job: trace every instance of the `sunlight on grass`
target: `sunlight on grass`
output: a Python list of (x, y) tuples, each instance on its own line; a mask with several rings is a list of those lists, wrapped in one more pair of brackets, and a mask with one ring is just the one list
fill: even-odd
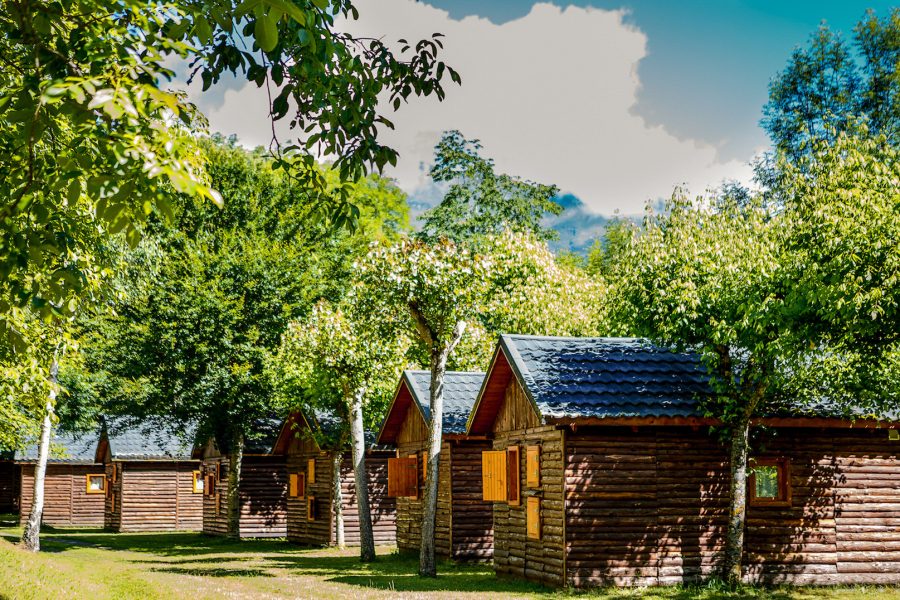
[(13, 545), (21, 531), (16, 527), (2, 527), (0, 535), (0, 573), (0, 599), (89, 598), (93, 600), (115, 599), (232, 598), (282, 598), (309, 597), (339, 600), (377, 598), (539, 598), (543, 599), (572, 598), (623, 600), (882, 600), (900, 598), (900, 588), (750, 588), (732, 592), (715, 586), (682, 588), (603, 589), (577, 593), (543, 588), (533, 584), (496, 578), (490, 565), (466, 565), (449, 562), (441, 563), (437, 580), (417, 577), (417, 556), (398, 554), (391, 548), (379, 548), (379, 560), (370, 564), (359, 563), (356, 549), (302, 548), (280, 540), (232, 541), (190, 533), (154, 534), (113, 534), (94, 529), (48, 529), (43, 538), (44, 552), (35, 556)]

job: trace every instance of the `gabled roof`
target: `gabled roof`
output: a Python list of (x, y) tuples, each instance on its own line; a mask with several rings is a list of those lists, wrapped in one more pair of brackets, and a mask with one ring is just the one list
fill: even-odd
[[(74, 433), (65, 433), (54, 430), (51, 437), (50, 456), (47, 462), (59, 464), (93, 464), (95, 460), (95, 454), (98, 442), (98, 432)], [(14, 457), (17, 462), (38, 462), (38, 443), (34, 443), (21, 450), (17, 450)]]
[(190, 426), (184, 431), (174, 431), (158, 423), (151, 422), (134, 425), (115, 420), (108, 420), (101, 435), (96, 454), (97, 462), (103, 462), (106, 447), (108, 446), (112, 460), (124, 461), (133, 460), (190, 460), (197, 426)]
[[(307, 431), (317, 445), (320, 443), (319, 438), (323, 437), (332, 445), (338, 440), (341, 428), (346, 426), (343, 420), (337, 413), (319, 408), (302, 410), (298, 408), (293, 411), (281, 425), (271, 452), (278, 455), (286, 454), (290, 446), (292, 440), (305, 434), (300, 431)], [(369, 430), (364, 430), (364, 439), (367, 452), (380, 452), (387, 449), (376, 445), (374, 434)], [(317, 433), (323, 434), (320, 436), (313, 436)], [(349, 434), (346, 444), (349, 444)]]
[[(247, 433), (245, 439), (244, 454), (255, 455), (264, 455), (272, 453), (282, 427), (283, 420), (272, 417), (255, 419), (251, 428)], [(195, 445), (192, 454), (194, 458), (203, 458), (206, 450), (211, 449), (218, 454), (218, 449), (214, 437), (210, 437), (205, 443)]]
[[(430, 419), (430, 372), (407, 370), (403, 373), (393, 400), (378, 437), (378, 444), (394, 444), (397, 434), (410, 406), (414, 403), (426, 424)], [(467, 419), (475, 403), (476, 397), (485, 377), (484, 372), (472, 372), (450, 371), (445, 373), (444, 382), (444, 398), (442, 429), (444, 434), (464, 434)]]
[(691, 353), (677, 353), (636, 338), (579, 338), (512, 335), (502, 335), (474, 410), (469, 420), (468, 434), (488, 433), (501, 406), (507, 384), (513, 376), (520, 382), (528, 399), (544, 423), (569, 418), (668, 418), (703, 417), (697, 401), (711, 392), (708, 377), (698, 355)]

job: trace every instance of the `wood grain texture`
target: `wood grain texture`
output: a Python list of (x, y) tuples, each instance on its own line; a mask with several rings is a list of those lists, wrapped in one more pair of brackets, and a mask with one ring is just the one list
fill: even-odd
[[(104, 525), (104, 494), (87, 494), (85, 482), (87, 474), (104, 474), (104, 465), (80, 465), (49, 463), (46, 470), (44, 496), (43, 524), (54, 526), (79, 526), (100, 527)], [(34, 472), (35, 464), (20, 464), (20, 523), (27, 519), (33, 503)]]
[(117, 469), (116, 481), (111, 483), (109, 492), (105, 497), (105, 528), (118, 532), (200, 531), (203, 525), (203, 495), (193, 493), (193, 471), (199, 469), (199, 461), (109, 461), (104, 467), (109, 484), (112, 480), (112, 469)]
[[(287, 469), (285, 456), (273, 456), (245, 455), (243, 459), (239, 492), (240, 505), (239, 532), (241, 538), (272, 538), (285, 537), (287, 533)], [(203, 461), (201, 468), (204, 476), (220, 473), (221, 479), (217, 480), (212, 494), (206, 493), (202, 495), (203, 511), (203, 532), (210, 535), (227, 535), (227, 481), (229, 462), (228, 457), (213, 457)], [(221, 504), (216, 511), (216, 502)]]

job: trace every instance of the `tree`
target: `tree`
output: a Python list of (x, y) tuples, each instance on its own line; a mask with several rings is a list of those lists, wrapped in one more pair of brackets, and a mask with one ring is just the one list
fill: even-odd
[(428, 173), (436, 183), (450, 184), (440, 204), (424, 213), (422, 234), (425, 239), (434, 240), (444, 237), (459, 242), (482, 236), (501, 233), (506, 229), (533, 234), (543, 240), (553, 239), (557, 234), (540, 223), (546, 215), (558, 215), (564, 209), (553, 200), (559, 191), (556, 186), (536, 183), (508, 175), (495, 173), (493, 160), (480, 156), (481, 145), (478, 140), (466, 140), (459, 131), (446, 131), (435, 148), (435, 162)]
[(839, 133), (852, 130), (861, 122), (874, 133), (884, 135), (891, 145), (900, 144), (900, 91), (897, 67), (900, 56), (900, 9), (893, 9), (889, 16), (881, 20), (870, 10), (855, 28), (852, 46), (823, 24), (812, 36), (807, 48), (796, 48), (786, 68), (773, 79), (769, 87), (769, 99), (764, 108), (763, 127), (767, 130), (777, 149), (795, 161), (812, 151), (814, 140), (834, 141)]
[(405, 352), (409, 342), (402, 336), (384, 336), (378, 330), (379, 324), (374, 323), (354, 305), (354, 297), (352, 293), (343, 305), (335, 306), (320, 301), (306, 319), (293, 323), (284, 338), (283, 352), (286, 358), (304, 366), (306, 386), (318, 389), (321, 395), (322, 388), (337, 390), (342, 402), (340, 413), (347, 415), (349, 428), (360, 529), (360, 555), (363, 563), (375, 560), (375, 549), (368, 493), (368, 477), (365, 461), (366, 446), (364, 433), (367, 425), (364, 412), (382, 414), (390, 400), (396, 382), (405, 364)]
[(729, 581), (740, 581), (747, 488), (749, 425), (751, 418), (771, 406), (771, 388), (778, 385), (780, 360), (789, 353), (791, 335), (786, 326), (780, 280), (782, 256), (780, 242), (782, 220), (758, 198), (750, 202), (737, 202), (729, 196), (691, 201), (677, 193), (663, 214), (646, 216), (640, 233), (631, 238), (610, 293), (614, 305), (612, 320), (630, 333), (647, 337), (664, 345), (699, 352), (710, 373), (713, 396), (704, 402), (707, 414), (722, 419), (730, 449), (730, 504), (722, 572)]
[(844, 403), (876, 413), (896, 410), (898, 395), (895, 363), (900, 342), (900, 295), (897, 284), (900, 275), (900, 218), (896, 202), (896, 182), (900, 173), (900, 149), (882, 136), (872, 136), (863, 131), (858, 134), (839, 133), (831, 143), (815, 142), (808, 156), (798, 163), (783, 159), (777, 166), (773, 192), (782, 204), (785, 222), (785, 279), (792, 284), (786, 288), (785, 304), (794, 321), (795, 336), (818, 351), (804, 354), (812, 379), (802, 378), (803, 385), (794, 385), (791, 392), (802, 395), (814, 393), (822, 397), (842, 397)]
[(89, 370), (100, 380), (112, 378), (115, 383), (99, 387), (108, 412), (138, 419), (163, 416), (184, 426), (197, 424), (199, 440), (213, 436), (222, 452), (229, 456), (228, 503), (228, 535), (238, 535), (238, 488), (244, 447), (254, 422), (282, 413), (287, 407), (276, 403), (275, 386), (267, 366), (290, 322), (308, 313), (319, 298), (340, 296), (354, 255), (365, 247), (360, 235), (387, 235), (406, 220), (404, 197), (395, 187), (371, 178), (354, 185), (352, 199), (362, 208), (361, 227), (356, 234), (319, 227), (297, 226), (310, 203), (307, 191), (276, 171), (262, 153), (249, 153), (219, 140), (207, 144), (211, 177), (229, 203), (221, 210), (183, 196), (173, 205), (172, 226), (160, 221), (131, 255), (125, 296), (115, 304), (115, 315), (103, 315), (85, 324), (84, 346)]
[(361, 285), (368, 293), (362, 292), (359, 296), (370, 301), (370, 306), (361, 308), (373, 314), (383, 311), (387, 316), (385, 320), (404, 319), (391, 311), (398, 310), (406, 314), (419, 340), (425, 347), (431, 376), (429, 397), (430, 417), (428, 425), (427, 468), (424, 501), (419, 573), (426, 576), (436, 576), (434, 539), (440, 450), (442, 441), (443, 380), (451, 354), (460, 342), (467, 327), (476, 315), (476, 308), (483, 293), (487, 263), (467, 249), (445, 239), (430, 245), (421, 241), (405, 240), (393, 246), (374, 248), (360, 265), (357, 275)]
[(637, 228), (634, 221), (617, 215), (607, 224), (602, 240), (595, 241), (588, 253), (585, 271), (593, 276), (612, 277), (621, 257), (628, 247)]
[[(436, 58), (441, 45), (439, 34), (393, 53), (381, 40), (356, 38), (335, 28), (335, 18), (357, 19), (358, 12), (349, 0), (253, 0), (237, 3), (230, 0), (177, 1), (164, 7), (133, 0), (109, 5), (91, 0), (18, 0), (0, 5), (0, 157), (4, 166), (0, 187), (10, 192), (0, 211), (0, 268), (10, 297), (20, 303), (35, 297), (49, 301), (53, 310), (62, 310), (63, 291), (81, 287), (79, 262), (70, 260), (68, 278), (43, 265), (47, 259), (84, 254), (91, 248), (69, 233), (98, 225), (112, 233), (123, 230), (133, 243), (139, 237), (139, 226), (152, 211), (168, 212), (166, 189), (222, 201), (207, 181), (193, 131), (202, 127), (202, 119), (183, 95), (164, 89), (174, 74), (166, 65), (173, 60), (186, 60), (207, 88), (226, 74), (241, 75), (261, 86), (277, 86), (269, 111), (274, 120), (287, 119), (300, 134), (298, 143), (283, 148), (273, 139), (278, 166), (320, 191), (326, 187), (312, 154), (329, 155), (344, 182), (361, 179), (366, 168), (381, 168), (396, 161), (397, 152), (378, 142), (378, 128), (393, 126), (380, 108), (379, 98), (386, 97), (395, 110), (412, 95), (444, 95), (442, 81), (446, 75), (459, 83), (459, 74)], [(359, 213), (352, 205), (341, 202), (334, 207), (337, 221), (352, 219)], [(42, 271), (43, 278), (26, 281), (28, 271)], [(347, 190), (340, 189), (337, 197), (345, 199)]]

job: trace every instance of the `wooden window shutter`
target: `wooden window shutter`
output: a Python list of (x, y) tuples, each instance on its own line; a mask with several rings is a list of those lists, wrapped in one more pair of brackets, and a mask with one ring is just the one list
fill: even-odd
[(541, 504), (540, 498), (536, 497), (527, 497), (526, 518), (527, 537), (530, 539), (541, 539), (541, 516), (540, 512)]
[(303, 473), (291, 473), (289, 476), (289, 497), (301, 497), (305, 495), (305, 477)]
[(418, 497), (418, 473), (417, 460), (414, 455), (410, 458), (388, 458), (388, 497)]
[(507, 500), (510, 505), (518, 506), (521, 502), (520, 497), (520, 451), (518, 446), (511, 446), (507, 448)]
[(422, 451), (422, 485), (424, 485), (427, 480), (428, 460), (428, 455), (427, 451)]
[(526, 453), (526, 483), (527, 487), (531, 488), (540, 487), (540, 446), (528, 446)]
[(507, 493), (506, 450), (500, 450), (498, 451), (482, 451), (483, 500), (487, 501), (507, 501)]
[(316, 500), (315, 496), (307, 496), (307, 520), (312, 521), (316, 520), (317, 516), (317, 509)]
[(307, 471), (307, 479), (310, 484), (315, 484), (316, 468), (316, 462), (315, 458), (313, 458), (308, 460)]

